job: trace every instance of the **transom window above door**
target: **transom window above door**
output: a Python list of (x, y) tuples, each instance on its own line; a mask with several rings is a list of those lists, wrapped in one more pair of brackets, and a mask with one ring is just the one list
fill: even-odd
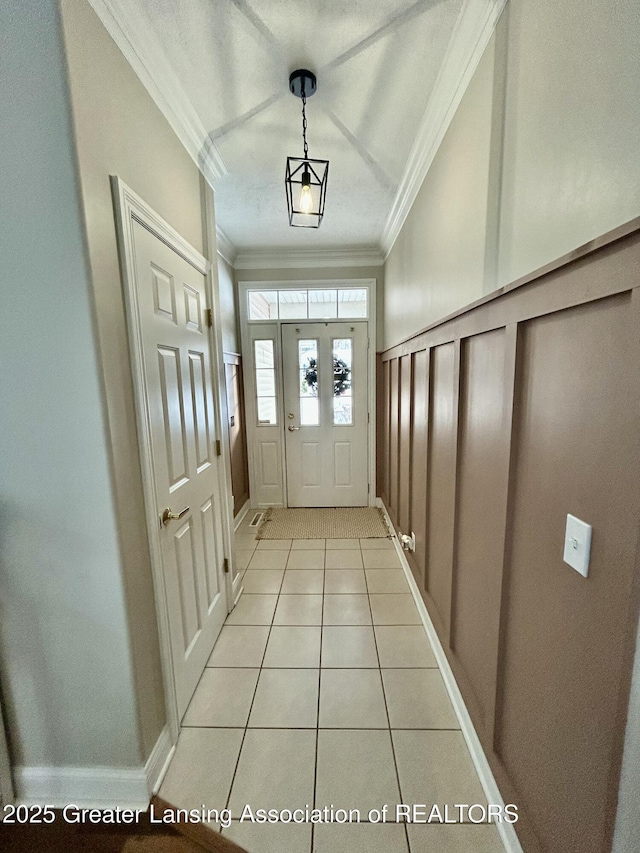
[(320, 319), (362, 319), (368, 317), (368, 288), (305, 289), (259, 290), (247, 291), (249, 321)]

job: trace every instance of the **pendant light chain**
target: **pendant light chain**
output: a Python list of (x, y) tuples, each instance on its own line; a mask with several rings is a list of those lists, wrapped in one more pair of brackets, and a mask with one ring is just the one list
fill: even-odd
[(303, 131), (304, 155), (305, 160), (308, 159), (308, 148), (306, 134), (307, 127), (306, 108), (306, 98), (303, 87), (302, 94), (302, 109), (303, 125), (302, 123)]
[(285, 188), (289, 226), (318, 229), (324, 216), (329, 160), (310, 159), (307, 137), (308, 126), (306, 109), (307, 101), (317, 90), (317, 82), (315, 74), (307, 69), (298, 69), (289, 74), (289, 92), (302, 101), (302, 130), (303, 156), (287, 157), (284, 183)]

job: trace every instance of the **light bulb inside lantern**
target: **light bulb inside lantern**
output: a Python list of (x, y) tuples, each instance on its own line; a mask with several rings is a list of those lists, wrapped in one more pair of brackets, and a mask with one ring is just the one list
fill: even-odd
[(302, 181), (301, 179), (302, 186), (300, 198), (300, 210), (307, 215), (313, 208), (313, 201), (310, 184), (310, 176), (309, 171), (305, 170), (302, 175)]

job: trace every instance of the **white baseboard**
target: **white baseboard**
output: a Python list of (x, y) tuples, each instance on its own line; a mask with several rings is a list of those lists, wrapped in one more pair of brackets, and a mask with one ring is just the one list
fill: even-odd
[(14, 774), (16, 793), (16, 802), (28, 805), (45, 804), (60, 808), (71, 803), (83, 808), (116, 808), (146, 809), (149, 803), (149, 796), (144, 768), (78, 767), (48, 767), (17, 767)]
[[(504, 801), (468, 712), (447, 658), (403, 550), (395, 535), (393, 541), (432, 648), (466, 743), (488, 803), (504, 806)], [(506, 853), (524, 853), (513, 825), (501, 821), (496, 826)], [(391, 531), (395, 531), (386, 507), (380, 499), (380, 507), (385, 515)]]
[(248, 498), (247, 500), (241, 509), (238, 514), (234, 519), (234, 533), (238, 529), (248, 512), (250, 508), (250, 501)]
[(174, 751), (168, 726), (165, 726), (145, 766), (140, 768), (94, 767), (15, 767), (14, 774), (16, 803), (28, 805), (50, 805), (58, 809), (73, 803), (82, 808), (126, 808), (147, 810), (151, 796), (159, 787)]
[(167, 724), (162, 731), (145, 765), (144, 771), (147, 784), (147, 792), (150, 796), (157, 793), (168, 768), (170, 762), (175, 750), (175, 744), (172, 743), (170, 728)]
[(243, 590), (242, 581), (242, 577), (238, 573), (233, 582), (232, 590), (233, 606), (235, 607), (238, 601)]

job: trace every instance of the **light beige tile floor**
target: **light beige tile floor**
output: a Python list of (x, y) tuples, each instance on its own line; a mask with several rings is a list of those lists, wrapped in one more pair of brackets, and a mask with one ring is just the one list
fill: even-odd
[[(235, 535), (244, 592), (226, 622), (184, 718), (177, 750), (159, 795), (183, 807), (231, 808), (235, 819), (223, 833), (252, 853), (497, 853), (503, 848), (494, 826), (459, 825), (433, 826), (368, 822), (368, 809), (399, 803), (485, 803), (485, 799), (392, 540), (255, 540), (255, 531), (245, 521)], [(340, 807), (362, 810), (362, 824), (257, 824), (237, 820), (246, 803), (253, 808)]]

